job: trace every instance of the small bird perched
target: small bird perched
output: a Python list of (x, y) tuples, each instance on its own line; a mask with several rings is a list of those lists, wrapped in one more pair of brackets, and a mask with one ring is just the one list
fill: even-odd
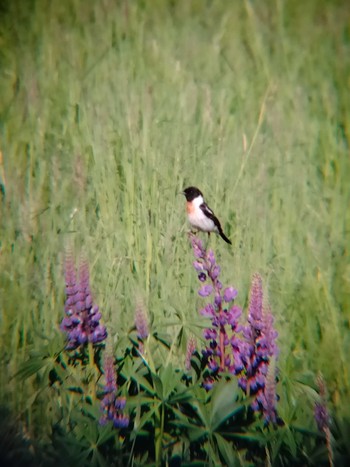
[(189, 222), (194, 229), (209, 233), (214, 232), (219, 234), (225, 242), (232, 244), (230, 240), (224, 235), (220, 222), (213, 212), (204, 201), (203, 195), (198, 188), (192, 186), (187, 188), (181, 193), (185, 195), (187, 202), (187, 214)]

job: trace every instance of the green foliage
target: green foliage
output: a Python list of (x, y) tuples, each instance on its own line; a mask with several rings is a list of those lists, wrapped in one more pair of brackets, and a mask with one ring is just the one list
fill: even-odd
[[(154, 364), (158, 339), (150, 334), (145, 342), (140, 341), (132, 330), (124, 355), (117, 359), (117, 369), (119, 394), (127, 398), (126, 409), (131, 417), (128, 428), (114, 429), (112, 424), (102, 425), (100, 403), (104, 393), (100, 361), (103, 347), (99, 344), (70, 351), (58, 347), (59, 341), (51, 343), (30, 356), (17, 373), (16, 378), (24, 381), (35, 376), (35, 396), (28, 405), (35, 414), (35, 407), (49, 405), (45, 420), (48, 438), (40, 443), (40, 448), (32, 457), (33, 462), (50, 458), (46, 465), (56, 465), (64, 459), (66, 464), (103, 466), (112, 465), (164, 465), (177, 459), (185, 465), (228, 465), (232, 466), (265, 465), (267, 461), (272, 465), (280, 466), (293, 464), (317, 465), (327, 454), (326, 448), (321, 452), (317, 446), (317, 432), (299, 429), (294, 421), (265, 426), (261, 418), (253, 414), (250, 408), (250, 398), (245, 397), (238, 386), (236, 376), (227, 374), (217, 381), (212, 390), (208, 392), (202, 385), (205, 376), (205, 360), (197, 354), (193, 354), (191, 370), (185, 371), (169, 362)], [(171, 353), (171, 345), (164, 345), (165, 353)]]
[[(191, 368), (186, 370), (173, 364), (170, 358), (174, 350), (170, 342), (170, 336), (160, 339), (157, 334), (149, 335), (145, 341), (139, 337), (137, 326), (129, 331), (127, 342), (123, 344), (124, 355), (117, 358), (117, 368), (119, 393), (127, 400), (129, 424), (118, 431), (102, 422), (102, 404), (108, 390), (101, 380), (101, 358), (105, 347), (100, 343), (83, 345), (73, 350), (65, 350), (60, 334), (29, 354), (29, 358), (20, 367), (14, 378), (24, 383), (28, 378), (33, 380), (33, 393), (25, 408), (35, 416), (38, 409), (46, 408), (45, 425), (48, 438), (40, 443), (40, 451), (32, 455), (32, 463), (38, 462), (49, 457), (54, 465), (62, 459), (69, 464), (105, 466), (112, 464), (123, 465), (127, 463), (163, 465), (176, 459), (186, 463), (202, 462), (206, 465), (265, 465), (266, 461), (276, 466), (302, 462), (313, 465), (313, 457), (318, 463), (321, 458), (318, 452), (314, 453), (316, 433), (295, 427), (295, 413), (286, 423), (279, 419), (278, 423), (267, 425), (250, 408), (251, 398), (244, 397), (237, 383), (237, 377), (230, 374), (216, 377), (214, 388), (208, 392), (203, 384), (207, 380), (206, 359), (197, 353), (192, 355)], [(312, 388), (304, 384), (305, 388), (312, 394)], [(17, 456), (22, 452), (19, 448), (15, 451)]]
[[(155, 436), (152, 457), (163, 447), (185, 459), (191, 443), (199, 443), (198, 452), (207, 460), (242, 463), (251, 439), (256, 459), (268, 458), (272, 465), (284, 465), (285, 459), (302, 459), (305, 466), (328, 462), (323, 438), (317, 438), (311, 409), (317, 397), (313, 376), (321, 370), (328, 387), (335, 455), (344, 466), (350, 454), (347, 444), (349, 429), (350, 272), (349, 253), (350, 210), (349, 110), (350, 38), (348, 7), (345, 1), (311, 1), (218, 2), (157, 0), (153, 2), (104, 0), (100, 2), (35, 0), (27, 3), (14, 0), (0, 4), (0, 402), (13, 419), (9, 432), (16, 431), (14, 450), (27, 466), (33, 453), (48, 465), (50, 457), (39, 453), (52, 442), (52, 459), (61, 452), (71, 465), (82, 461), (100, 463), (129, 449), (135, 440), (140, 465), (148, 462), (138, 438)], [(259, 270), (266, 280), (279, 335), (279, 412), (286, 425), (270, 432), (243, 417), (246, 401), (230, 400), (229, 421), (214, 420), (213, 405), (225, 413), (218, 399), (234, 381), (223, 382), (208, 399), (199, 387), (202, 370), (199, 356), (192, 358), (191, 386), (181, 376), (187, 338), (194, 333), (200, 342), (204, 322), (198, 316), (192, 260), (186, 238), (182, 199), (176, 194), (189, 184), (199, 186), (223, 223), (224, 230), (233, 241), (232, 250), (211, 235), (210, 242), (218, 253), (223, 278), (235, 283), (244, 305), (252, 272)], [(92, 369), (85, 354), (76, 366), (71, 365), (58, 327), (63, 315), (63, 280), (61, 255), (67, 244), (89, 256), (93, 288), (117, 354), (121, 391), (127, 393), (136, 433), (128, 446), (109, 428), (97, 426), (101, 348)], [(143, 295), (151, 318), (152, 338), (144, 358), (132, 356), (130, 329), (137, 293)], [(179, 411), (179, 405), (198, 407), (197, 413)], [(177, 426), (187, 433), (178, 445)], [(236, 431), (236, 423), (247, 431)]]

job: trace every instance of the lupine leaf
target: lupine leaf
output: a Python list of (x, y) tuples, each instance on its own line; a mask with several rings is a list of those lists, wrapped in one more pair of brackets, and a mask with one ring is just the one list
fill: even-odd
[(297, 454), (297, 446), (294, 435), (290, 429), (286, 429), (285, 432), (286, 441), (291, 453), (294, 458), (296, 458)]
[(189, 389), (186, 389), (181, 392), (175, 394), (171, 396), (170, 401), (172, 403), (184, 403), (190, 401), (193, 397), (193, 395)]
[(133, 408), (145, 405), (150, 406), (156, 401), (160, 402), (159, 401), (153, 397), (143, 395), (143, 392), (138, 395), (133, 397), (128, 397), (127, 401), (127, 405), (129, 409), (133, 409)]
[[(163, 400), (167, 400), (169, 397), (172, 391), (174, 391), (176, 385), (178, 380), (174, 374), (174, 369), (171, 363), (170, 362), (167, 366), (162, 368), (160, 374), (160, 379), (162, 386), (161, 385), (162, 391), (162, 396)], [(156, 386), (158, 390), (157, 382), (155, 379)]]
[(98, 449), (93, 449), (92, 454), (91, 462), (90, 465), (101, 467), (109, 467), (110, 465), (110, 463), (106, 461), (106, 460), (99, 451)]
[(261, 444), (265, 443), (266, 437), (264, 434), (260, 434), (257, 432), (248, 432), (242, 433), (236, 432), (233, 432), (229, 433), (225, 433), (225, 438), (234, 439), (239, 439), (251, 441), (256, 441)]
[(49, 358), (37, 357), (33, 357), (28, 360), (21, 365), (18, 371), (14, 376), (15, 377), (21, 379), (19, 380), (24, 380), (38, 373), (42, 369), (49, 366), (53, 368), (53, 361)]
[(103, 444), (113, 437), (117, 436), (116, 435), (116, 432), (113, 427), (112, 424), (107, 424), (109, 425), (99, 427), (99, 434), (96, 445), (97, 444), (99, 446)]
[(236, 402), (237, 396), (237, 383), (234, 379), (228, 382), (222, 381), (214, 387), (211, 403), (211, 424), (213, 431), (217, 429), (224, 421), (238, 411), (242, 410), (242, 405), (238, 402)]
[(150, 394), (155, 395), (156, 393), (155, 389), (154, 389), (145, 377), (137, 373), (136, 373), (132, 375), (132, 379), (133, 379), (142, 387), (147, 390)]
[(154, 374), (152, 374), (152, 378), (155, 386), (156, 392), (157, 397), (161, 400), (164, 400), (164, 393), (163, 384), (161, 380), (158, 375)]
[(156, 413), (156, 417), (157, 419), (158, 415), (156, 412), (158, 411), (160, 405), (160, 401), (157, 405), (156, 403), (155, 405), (150, 407), (150, 410), (143, 414), (141, 418), (140, 417), (139, 425), (136, 427), (134, 427), (138, 430), (142, 429), (146, 423), (151, 422), (153, 427), (155, 425), (155, 421), (154, 416)]
[(221, 456), (225, 461), (225, 465), (227, 465), (231, 467), (239, 466), (240, 464), (239, 460), (235, 451), (233, 448), (232, 444), (223, 438), (220, 434), (216, 433), (215, 432), (214, 436), (217, 443), (219, 452)]
[[(164, 400), (168, 400), (168, 401), (173, 403), (187, 400), (191, 397), (189, 393), (189, 389), (185, 386), (181, 380), (182, 376), (180, 372), (175, 370), (172, 364), (168, 364), (163, 370), (160, 375), (161, 380), (163, 384)], [(185, 393), (188, 395), (184, 397)]]

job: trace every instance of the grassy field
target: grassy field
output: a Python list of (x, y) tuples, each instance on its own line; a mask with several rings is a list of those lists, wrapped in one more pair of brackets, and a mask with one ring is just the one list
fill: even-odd
[[(331, 415), (349, 426), (350, 278), (349, 246), (350, 230), (350, 9), (345, 1), (182, 1), (38, 1), (28, 2), (1, 2), (0, 65), (0, 159), (0, 322), (1, 342), (0, 403), (25, 425), (29, 437), (45, 437), (45, 405), (37, 401), (33, 377), (21, 382), (14, 376), (32, 352), (38, 352), (57, 336), (63, 315), (64, 294), (63, 251), (69, 247), (89, 260), (93, 293), (118, 352), (122, 353), (132, 324), (137, 296), (145, 302), (154, 332), (170, 334), (174, 343), (182, 330), (182, 346), (193, 332), (201, 340), (200, 305), (188, 238), (183, 197), (178, 193), (189, 184), (201, 188), (210, 206), (219, 214), (226, 234), (232, 239), (232, 248), (213, 235), (209, 245), (215, 250), (225, 284), (233, 284), (239, 291), (237, 302), (246, 309), (251, 275), (258, 270), (263, 277), (279, 335), (280, 414), (287, 421), (298, 411), (308, 430), (314, 422), (307, 413), (309, 387), (315, 385), (315, 376), (321, 371), (327, 384)], [(175, 364), (181, 361), (184, 348), (179, 348), (172, 356)]]

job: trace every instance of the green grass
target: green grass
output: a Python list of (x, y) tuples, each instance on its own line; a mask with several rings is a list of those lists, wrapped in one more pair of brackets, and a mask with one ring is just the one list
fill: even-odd
[(327, 383), (333, 412), (348, 418), (350, 326), (349, 202), (350, 198), (350, 42), (349, 9), (345, 2), (309, 1), (224, 2), (180, 1), (129, 2), (39, 1), (1, 3), (0, 55), (1, 181), (4, 192), (0, 206), (0, 276), (1, 376), (0, 401), (21, 417), (25, 415), (29, 431), (41, 432), (31, 421), (32, 383), (11, 379), (30, 352), (55, 335), (63, 315), (64, 285), (62, 254), (68, 244), (89, 258), (93, 291), (111, 335), (121, 351), (124, 339), (133, 321), (136, 294), (143, 296), (155, 330), (174, 334), (173, 327), (200, 335), (196, 282), (186, 230), (183, 198), (178, 194), (186, 185), (198, 185), (222, 220), (226, 234), (234, 241), (232, 249), (212, 235), (210, 241), (221, 263), (224, 282), (238, 287), (240, 305), (246, 304), (251, 275), (257, 270), (263, 275), (280, 336), (279, 378), (287, 389), (281, 395), (281, 411), (287, 416), (302, 386), (297, 385), (321, 371)]

